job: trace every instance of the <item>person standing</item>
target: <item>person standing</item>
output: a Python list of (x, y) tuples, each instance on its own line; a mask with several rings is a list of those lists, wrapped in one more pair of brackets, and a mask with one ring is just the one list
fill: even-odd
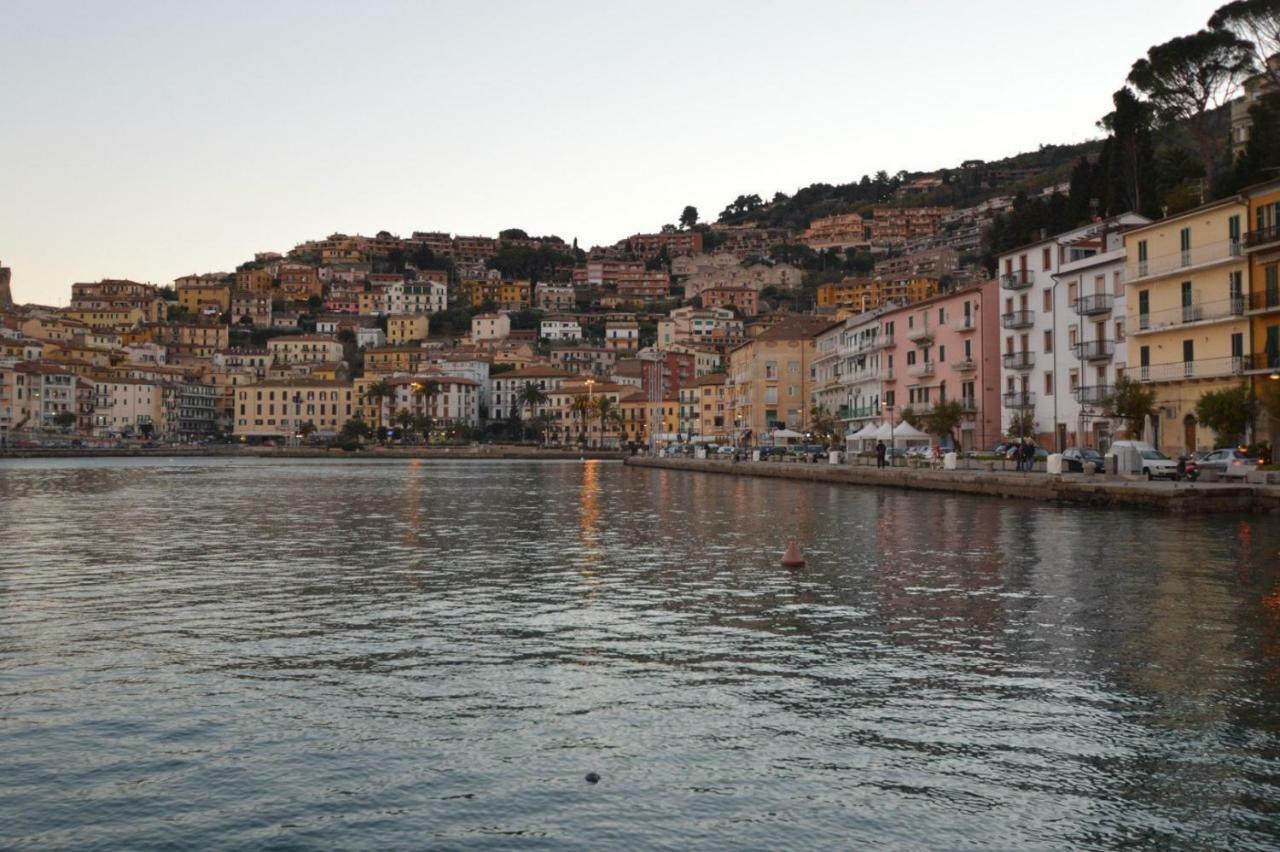
[(877, 460), (877, 468), (884, 468), (886, 465), (886, 448), (883, 441), (878, 441), (875, 448)]

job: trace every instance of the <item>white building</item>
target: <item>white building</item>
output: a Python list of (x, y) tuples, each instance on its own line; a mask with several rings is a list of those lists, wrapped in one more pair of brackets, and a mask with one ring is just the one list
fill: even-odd
[(363, 349), (371, 347), (379, 347), (385, 345), (386, 341), (386, 334), (382, 329), (375, 326), (373, 327), (360, 327), (355, 330), (355, 336), (356, 344), (358, 349)]
[(1007, 434), (1016, 414), (1031, 412), (1038, 443), (1057, 451), (1082, 442), (1081, 431), (1094, 437), (1082, 439), (1089, 443), (1108, 432), (1099, 403), (1114, 382), (1116, 359), (1124, 361), (1123, 330), (1123, 300), (1124, 231), (1149, 222), (1145, 217), (1129, 213), (1068, 231), (997, 256), (1003, 305), (1001, 324), (1003, 429)]
[(387, 300), (390, 314), (428, 314), (446, 310), (447, 288), (445, 284), (434, 281), (395, 282), (387, 288)]
[(578, 320), (570, 317), (556, 316), (541, 320), (540, 327), (540, 338), (554, 342), (567, 341), (577, 341), (582, 339), (582, 329)]
[(581, 378), (575, 374), (545, 366), (538, 365), (492, 375), (489, 381), (491, 403), (488, 417), (495, 421), (505, 420), (514, 413), (526, 419), (539, 417), (546, 411), (553, 411), (549, 401), (531, 410), (519, 400), (526, 384), (532, 384), (549, 397), (553, 391), (558, 390), (564, 382)]
[[(450, 425), (467, 426), (479, 426), (479, 384), (471, 379), (434, 372), (410, 376), (396, 374), (386, 380), (393, 390), (392, 397), (382, 401), (383, 423), (392, 424), (397, 411), (408, 410), (411, 414), (428, 415), (433, 420), (433, 428)], [(428, 382), (433, 382), (437, 392), (429, 397), (417, 391)]]

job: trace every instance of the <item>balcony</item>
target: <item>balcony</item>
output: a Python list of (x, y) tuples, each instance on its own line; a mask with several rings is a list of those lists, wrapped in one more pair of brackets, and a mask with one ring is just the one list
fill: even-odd
[(907, 330), (906, 337), (909, 341), (917, 343), (932, 340), (935, 334), (934, 328), (926, 322)]
[(1110, 359), (1114, 355), (1115, 347), (1115, 342), (1111, 340), (1098, 340), (1076, 343), (1075, 348), (1076, 354), (1081, 360), (1094, 361)]
[(1003, 393), (1003, 403), (1005, 408), (1030, 408), (1035, 406), (1034, 393), (1029, 391), (1015, 391)]
[(1184, 251), (1177, 251), (1138, 262), (1126, 267), (1125, 277), (1128, 284), (1135, 284), (1145, 279), (1185, 272), (1240, 258), (1242, 254), (1241, 242), (1229, 239), (1194, 247)]
[(964, 396), (959, 399), (963, 411), (967, 413), (972, 413), (977, 411), (977, 407), (976, 398), (969, 396)]
[(935, 374), (935, 363), (931, 361), (923, 361), (916, 364), (908, 365), (907, 370), (908, 377), (917, 378), (931, 376)]
[(1251, 359), (1245, 356), (1236, 356), (1131, 367), (1127, 368), (1125, 372), (1130, 379), (1141, 382), (1163, 382), (1230, 377), (1241, 375), (1251, 367)]
[(873, 336), (856, 340), (854, 342), (850, 348), (850, 353), (862, 353), (893, 346), (893, 335), (878, 334)]
[(1010, 330), (1028, 328), (1034, 325), (1035, 318), (1033, 312), (1024, 310), (1003, 314), (1001, 317), (1002, 328)]
[(1249, 358), (1246, 366), (1246, 370), (1251, 372), (1273, 374), (1280, 373), (1280, 352), (1264, 352), (1262, 353), (1256, 353)]
[(1105, 405), (1114, 395), (1114, 385), (1089, 385), (1087, 386), (1078, 386), (1072, 390), (1074, 398), (1080, 404), (1099, 406)]
[(1244, 237), (1244, 247), (1251, 250), (1270, 244), (1280, 242), (1280, 223), (1259, 229), (1248, 231)]
[(1017, 270), (1000, 275), (1001, 288), (1005, 290), (1015, 291), (1024, 290), (1032, 286), (1034, 282), (1034, 273), (1030, 270)]
[(870, 405), (865, 405), (861, 406), (855, 406), (848, 408), (849, 414), (843, 419), (853, 419), (853, 420), (874, 418), (880, 416), (881, 412), (878, 406)]
[(977, 330), (978, 324), (976, 315), (971, 314), (969, 315), (963, 315), (951, 324), (952, 329), (961, 333), (969, 333)]
[(894, 368), (885, 367), (880, 372), (880, 380), (886, 382), (894, 382), (896, 379), (896, 374)]
[(967, 358), (957, 361), (952, 364), (952, 370), (957, 373), (967, 373), (974, 372), (977, 368), (977, 362), (970, 358)]
[(1005, 353), (1002, 358), (1003, 368), (1010, 370), (1026, 371), (1033, 368), (1035, 363), (1035, 353), (1028, 351)]
[(1145, 334), (1178, 327), (1193, 323), (1207, 323), (1234, 319), (1243, 316), (1245, 312), (1245, 300), (1243, 296), (1237, 296), (1226, 299), (1212, 302), (1196, 302), (1192, 304), (1160, 311), (1137, 314), (1136, 321), (1127, 323), (1135, 334)]
[(1073, 305), (1076, 314), (1082, 316), (1096, 316), (1110, 313), (1114, 305), (1114, 296), (1109, 294), (1095, 294), (1078, 298)]
[(1256, 314), (1280, 310), (1280, 289), (1265, 289), (1262, 291), (1249, 294), (1247, 313)]

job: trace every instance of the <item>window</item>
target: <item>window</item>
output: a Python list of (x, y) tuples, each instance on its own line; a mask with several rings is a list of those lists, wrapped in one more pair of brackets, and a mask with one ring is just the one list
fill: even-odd
[(972, 340), (967, 338), (964, 342), (964, 360), (971, 360), (972, 356)]
[(1184, 362), (1192, 362), (1194, 359), (1194, 340), (1184, 340), (1182, 346)]
[(777, 366), (776, 361), (770, 361), (766, 361), (765, 368), (765, 379), (777, 379)]
[(1046, 288), (1043, 292), (1043, 310), (1047, 313), (1052, 312), (1053, 308), (1052, 299), (1052, 292), (1051, 288)]
[(1125, 337), (1125, 324), (1123, 319), (1119, 319), (1115, 321), (1115, 339), (1117, 343), (1124, 341)]
[(1047, 354), (1053, 352), (1053, 330), (1044, 330), (1044, 342), (1043, 351)]
[(1239, 358), (1243, 357), (1243, 334), (1238, 332), (1231, 335), (1231, 354), (1233, 358)]
[(1042, 251), (1042, 270), (1049, 270), (1051, 267), (1052, 256), (1050, 247), (1045, 247)]
[(945, 345), (939, 345), (938, 348), (937, 361), (940, 363), (945, 363)]
[(1044, 392), (1046, 396), (1052, 396), (1054, 391), (1053, 380), (1053, 372), (1046, 372), (1044, 376)]
[(776, 387), (768, 387), (765, 389), (764, 402), (767, 404), (776, 404), (778, 400), (778, 392)]
[(1118, 298), (1124, 296), (1124, 283), (1122, 273), (1121, 271), (1115, 271), (1112, 276), (1112, 286), (1113, 294)]

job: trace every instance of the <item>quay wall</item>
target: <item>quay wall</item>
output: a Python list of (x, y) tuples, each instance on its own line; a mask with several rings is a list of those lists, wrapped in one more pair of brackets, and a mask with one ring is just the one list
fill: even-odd
[(723, 475), (750, 476), (847, 485), (887, 487), (1094, 506), (1120, 506), (1177, 513), (1280, 512), (1280, 487), (1227, 484), (1150, 482), (1097, 476), (1086, 477), (1081, 475), (1052, 476), (1040, 473), (1007, 473), (980, 471), (951, 471), (904, 468), (881, 469), (848, 465), (651, 458), (628, 458), (625, 463), (630, 466)]

